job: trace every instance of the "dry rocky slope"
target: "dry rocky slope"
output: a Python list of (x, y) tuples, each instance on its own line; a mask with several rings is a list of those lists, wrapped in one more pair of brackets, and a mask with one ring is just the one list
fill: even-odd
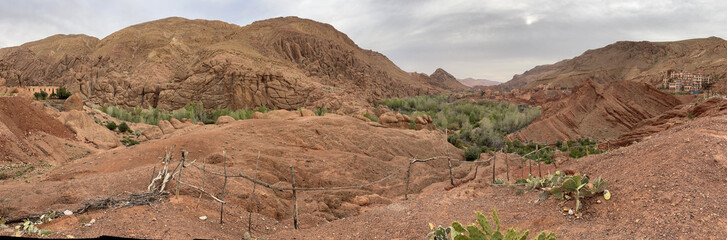
[(521, 140), (554, 143), (559, 140), (574, 139), (584, 137), (595, 139), (614, 139), (632, 130), (643, 120), (657, 116), (681, 104), (680, 100), (671, 95), (663, 93), (647, 84), (628, 81), (621, 81), (608, 84), (599, 84), (590, 80), (588, 80), (574, 88), (569, 96), (559, 101), (546, 103), (542, 107), (542, 117), (518, 132), (514, 133), (511, 137)]
[[(148, 141), (136, 146), (99, 152), (48, 170), (46, 174), (30, 177), (28, 181), (0, 180), (1, 215), (11, 219), (37, 214), (51, 210), (78, 209), (93, 199), (113, 197), (124, 192), (145, 192), (154, 167), (161, 169), (158, 163), (165, 147), (176, 146), (174, 154), (177, 161), (181, 150), (189, 151), (189, 161), (196, 161), (196, 165), (217, 173), (254, 175), (258, 152), (260, 156), (258, 179), (280, 187), (291, 187), (290, 165), (295, 167), (296, 187), (326, 187), (349, 186), (372, 182), (393, 174), (391, 178), (372, 186), (359, 189), (332, 191), (297, 192), (301, 223), (304, 228), (325, 224), (331, 221), (356, 215), (368, 209), (398, 201), (404, 193), (404, 174), (411, 158), (424, 158), (449, 154), (455, 159), (463, 159), (463, 152), (450, 145), (448, 151), (444, 134), (438, 131), (417, 131), (387, 128), (351, 117), (329, 114), (322, 117), (314, 116), (285, 119), (255, 119), (236, 121), (222, 125), (206, 125), (168, 138)], [(249, 200), (252, 184), (244, 179), (230, 178), (227, 184), (225, 215), (226, 225), (222, 229), (218, 223), (219, 205), (206, 195), (199, 200), (199, 192), (187, 187), (181, 187), (179, 199), (172, 197), (160, 206), (144, 206), (114, 210), (107, 214), (102, 211), (91, 212), (79, 219), (76, 215), (55, 220), (40, 229), (50, 229), (60, 236), (70, 234), (78, 237), (107, 235), (173, 239), (204, 238), (227, 238), (240, 237), (246, 231), (247, 213), (250, 209)], [(291, 225), (293, 197), (289, 191), (279, 192), (257, 186), (254, 208), (255, 234), (268, 234)], [(410, 191), (416, 193), (433, 183), (448, 180), (447, 161), (433, 161), (419, 164), (413, 170)], [(193, 167), (187, 167), (183, 174), (183, 181), (199, 186), (216, 195), (220, 195), (224, 179), (209, 174), (205, 175)], [(149, 226), (159, 223), (174, 229), (169, 235), (138, 224)], [(85, 229), (78, 228), (83, 221), (96, 217), (98, 225)], [(163, 213), (146, 213), (151, 209), (168, 209)], [(210, 217), (206, 223), (198, 218), (203, 215)], [(455, 171), (457, 178), (465, 171)], [(227, 170), (222, 166), (226, 158)], [(460, 166), (456, 160), (454, 166)]]
[(716, 37), (670, 42), (639, 42), (623, 41), (614, 43), (602, 48), (587, 51), (579, 56), (552, 64), (538, 66), (521, 74), (515, 76), (509, 81), (501, 86), (506, 89), (521, 88), (531, 89), (541, 85), (553, 84), (553, 86), (570, 88), (578, 85), (589, 78), (601, 83), (627, 80), (657, 85), (667, 70), (681, 70), (708, 73), (723, 73), (727, 63), (727, 41)]
[(66, 86), (73, 92), (80, 92), (86, 101), (97, 104), (113, 104), (138, 107), (159, 107), (165, 109), (175, 109), (193, 101), (200, 101), (207, 107), (235, 108), (265, 106), (286, 109), (295, 109), (299, 107), (326, 107), (333, 110), (352, 111), (350, 106), (365, 106), (386, 98), (438, 93), (467, 88), (455, 80), (434, 78), (404, 72), (383, 55), (374, 51), (361, 49), (348, 37), (327, 24), (294, 17), (286, 17), (259, 21), (243, 27), (219, 21), (191, 20), (180, 18), (168, 18), (127, 27), (100, 40), (86, 35), (57, 35), (16, 47), (0, 49), (0, 86), (59, 85)]
[(41, 104), (21, 97), (0, 97), (0, 163), (4, 164), (40, 163), (61, 164), (70, 159), (83, 156), (89, 148), (75, 138), (75, 134), (62, 123), (49, 114), (59, 115), (58, 111), (45, 107)]
[[(552, 231), (561, 239), (710, 239), (727, 234), (727, 208), (723, 202), (727, 195), (723, 188), (727, 185), (727, 118), (723, 115), (697, 117), (683, 125), (661, 132), (642, 142), (605, 153), (558, 163), (558, 171), (572, 171), (589, 174), (594, 178), (600, 176), (610, 181), (608, 188), (613, 195), (609, 201), (598, 195), (583, 201), (582, 218), (578, 219), (563, 212), (562, 200), (551, 198), (545, 201), (538, 201), (538, 191), (519, 194), (511, 187), (492, 187), (489, 167), (482, 175), (482, 169), (475, 180), (445, 192), (441, 190), (448, 182), (435, 185), (420, 194), (412, 196), (411, 200), (373, 209), (362, 214), (317, 227), (300, 230), (283, 230), (267, 237), (275, 239), (422, 239), (429, 231), (429, 224), (446, 226), (455, 221), (471, 224), (476, 220), (473, 211), (489, 212), (495, 207), (498, 211), (502, 226), (529, 229), (532, 236), (541, 231)], [(504, 158), (497, 158), (497, 178), (506, 178)], [(512, 171), (519, 172), (521, 163), (519, 159), (509, 166)], [(564, 205), (573, 208), (573, 200)]]

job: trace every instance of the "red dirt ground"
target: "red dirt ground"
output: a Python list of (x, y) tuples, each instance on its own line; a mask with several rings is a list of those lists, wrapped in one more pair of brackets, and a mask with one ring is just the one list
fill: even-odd
[[(288, 192), (281, 193), (257, 187), (253, 212), (253, 234), (271, 239), (421, 239), (429, 232), (429, 225), (447, 225), (456, 220), (469, 223), (475, 220), (473, 211), (488, 211), (497, 207), (503, 226), (530, 229), (533, 234), (543, 230), (552, 231), (561, 239), (710, 239), (727, 234), (727, 208), (723, 205), (727, 196), (727, 115), (715, 114), (696, 118), (653, 135), (638, 143), (602, 154), (571, 160), (560, 160), (558, 170), (586, 173), (594, 177), (601, 176), (610, 181), (611, 200), (607, 201), (600, 196), (587, 199), (580, 219), (561, 213), (560, 201), (553, 198), (537, 203), (538, 192), (519, 193), (512, 188), (490, 186), (492, 165), (480, 165), (476, 180), (466, 181), (474, 176), (473, 164), (455, 164), (456, 187), (450, 188), (446, 161), (438, 160), (413, 166), (410, 201), (402, 199), (407, 159), (445, 155), (443, 134), (433, 131), (416, 131), (376, 127), (350, 117), (335, 116), (298, 118), (294, 120), (246, 120), (220, 126), (204, 126), (178, 136), (146, 142), (136, 146), (105, 151), (75, 160), (25, 181), (4, 180), (0, 186), (0, 214), (13, 219), (54, 210), (76, 209), (91, 200), (116, 196), (125, 192), (143, 192), (152, 174), (151, 170), (165, 147), (176, 145), (175, 152), (184, 149), (190, 152), (190, 160), (208, 159), (207, 170), (223, 172), (218, 154), (225, 150), (228, 162), (228, 173), (252, 174), (257, 153), (261, 151), (260, 180), (289, 187), (289, 165), (296, 165), (296, 185), (307, 187), (356, 185), (376, 180), (391, 173), (398, 174), (380, 184), (358, 190), (345, 190), (333, 192), (299, 192), (301, 230), (292, 230), (292, 195)], [(208, 197), (198, 199), (199, 193), (188, 187), (181, 187), (179, 199), (172, 195), (158, 204), (101, 210), (61, 217), (38, 227), (55, 231), (50, 237), (91, 237), (106, 235), (142, 238), (180, 239), (201, 238), (238, 239), (247, 231), (250, 183), (241, 179), (229, 179), (226, 198), (225, 224), (219, 225), (219, 205)], [(182, 179), (201, 187), (202, 175), (193, 168), (186, 168)], [(205, 189), (215, 194), (220, 194), (221, 178), (207, 176)], [(521, 160), (510, 154), (511, 178), (519, 177)], [(505, 178), (504, 156), (497, 159), (496, 177)], [(462, 151), (449, 147), (455, 159), (462, 159)], [(89, 228), (81, 225), (91, 219), (97, 219)], [(0, 230), (0, 235), (12, 235), (12, 229)], [(555, 171), (551, 166), (543, 166), (543, 173)]]

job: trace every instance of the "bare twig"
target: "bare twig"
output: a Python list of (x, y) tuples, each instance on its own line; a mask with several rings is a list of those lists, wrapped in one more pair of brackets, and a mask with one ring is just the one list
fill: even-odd
[(223, 204), (225, 203), (224, 201), (216, 197), (212, 194), (198, 187), (188, 183), (180, 181), (180, 184), (183, 184), (193, 188), (199, 191), (208, 195), (215, 200)]

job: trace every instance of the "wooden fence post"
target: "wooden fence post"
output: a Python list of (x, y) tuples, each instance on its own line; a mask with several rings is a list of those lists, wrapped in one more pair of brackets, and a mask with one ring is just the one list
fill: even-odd
[(290, 168), (291, 176), (292, 189), (294, 201), (294, 227), (296, 230), (299, 229), (298, 216), (298, 212), (297, 197), (296, 190), (295, 179), (294, 174), (293, 167), (291, 164)]
[[(227, 178), (226, 163), (226, 153), (227, 152), (223, 151), (223, 161), (224, 177), (224, 181), (222, 190), (222, 194), (220, 195), (220, 199), (223, 200), (225, 193), (226, 186), (227, 182)], [(222, 201), (220, 209), (220, 224), (224, 223), (223, 222), (224, 204)]]
[(537, 154), (538, 163), (537, 161), (538, 167), (539, 177), (543, 178), (542, 177), (541, 166), (540, 151), (539, 151), (535, 154)]
[[(256, 182), (253, 181), (253, 184), (252, 191), (249, 198), (250, 200), (249, 208), (248, 223), (248, 231), (252, 237), (251, 227), (252, 225), (251, 215), (252, 217), (253, 199), (256, 187)], [(260, 152), (258, 152), (258, 154), (256, 164), (255, 172), (253, 176), (253, 179), (257, 179), (258, 171), (260, 156)]]
[(184, 150), (182, 150), (181, 165), (179, 172), (179, 176), (176, 188), (176, 198), (179, 198), (179, 188), (181, 184), (180, 183), (182, 180), (182, 169), (186, 168), (185, 167), (185, 162), (188, 152)]
[(405, 196), (405, 200), (408, 200), (408, 193), (410, 177), (411, 167), (413, 163), (414, 162), (410, 162), (408, 166), (406, 179)]
[[(529, 177), (532, 176), (532, 160), (528, 159), (529, 167)], [(538, 147), (536, 144), (536, 152), (538, 151)]]
[[(509, 182), (510, 181), (509, 174), (509, 165), (508, 156), (506, 152), (505, 154), (506, 170), (507, 181)], [(505, 149), (507, 149), (507, 146), (505, 146)]]
[(447, 157), (449, 169), (450, 181), (451, 185), (454, 186), (453, 178), (452, 167), (449, 150), (448, 149), (449, 142), (448, 141), (448, 129), (445, 128), (445, 144)]
[(492, 163), (493, 166), (492, 171), (492, 183), (495, 184), (495, 170), (496, 160), (497, 158), (495, 153), (495, 158), (493, 158), (493, 163), (492, 161), (493, 165)]

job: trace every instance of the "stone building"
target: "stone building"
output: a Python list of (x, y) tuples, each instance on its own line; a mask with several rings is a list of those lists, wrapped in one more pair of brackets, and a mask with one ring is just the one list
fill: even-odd
[(42, 91), (44, 91), (50, 95), (54, 93), (57, 93), (57, 91), (59, 87), (57, 86), (27, 86), (22, 88), (26, 89), (25, 90), (29, 91), (31, 95), (35, 93), (39, 93)]
[(682, 71), (678, 71), (668, 70), (662, 81), (662, 88), (677, 91), (683, 91), (692, 92), (701, 91), (705, 83), (711, 83), (711, 78), (700, 73), (695, 73)]

